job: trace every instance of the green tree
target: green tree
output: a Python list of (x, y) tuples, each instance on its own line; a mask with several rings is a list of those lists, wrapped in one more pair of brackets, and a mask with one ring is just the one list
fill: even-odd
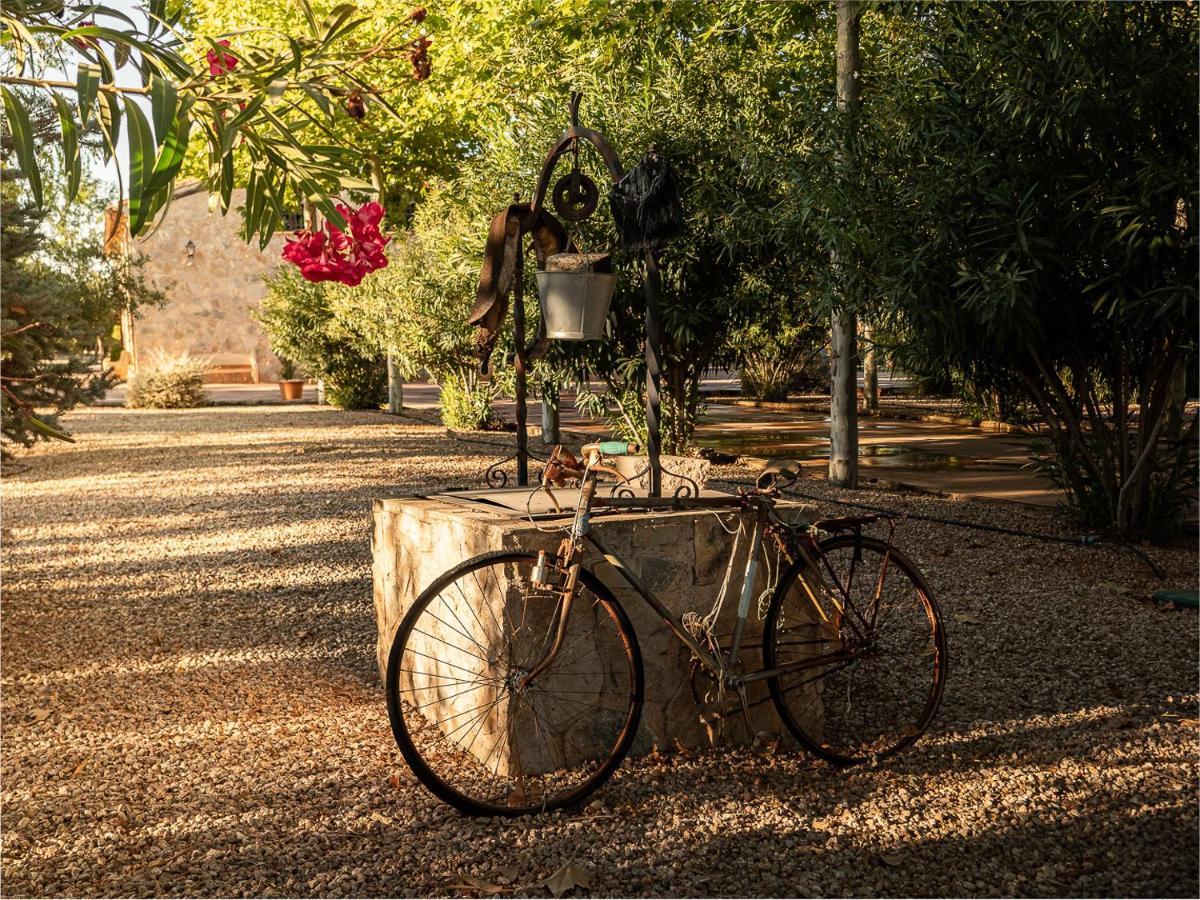
[[(246, 172), (245, 234), (257, 235), (263, 247), (281, 225), (290, 193), (309, 200), (334, 222), (344, 225), (329, 196), (351, 189), (371, 190), (371, 183), (351, 176), (358, 153), (350, 146), (336, 143), (328, 123), (336, 116), (331, 98), (356, 98), (398, 116), (393, 106), (355, 71), (362, 62), (391, 49), (391, 44), (354, 51), (347, 40), (361, 22), (352, 4), (340, 4), (320, 20), (307, 0), (295, 0), (287, 32), (276, 40), (259, 28), (234, 34), (191, 38), (180, 24), (182, 5), (151, 0), (138, 12), (141, 22), (112, 7), (55, 0), (12, 0), (0, 14), (0, 91), (20, 168), (36, 206), (43, 203), (41, 163), (34, 135), (36, 120), (49, 111), (59, 119), (69, 201), (75, 198), (81, 175), (80, 134), (94, 124), (102, 134), (106, 159), (115, 153), (123, 125), (128, 139), (128, 203), (130, 232), (137, 236), (166, 205), (182, 167), (194, 126), (206, 144), (208, 163), (200, 175), (224, 211), (228, 211), (239, 157)], [(53, 59), (63, 68), (74, 62), (75, 80), (61, 80), (47, 75), (47, 61)], [(135, 68), (140, 83), (128, 86), (117, 75), (127, 67)], [(310, 125), (314, 136), (301, 138)], [(149, 103), (149, 118), (139, 100)]]
[[(11, 136), (6, 128), (0, 135), (0, 298), (2, 353), (0, 360), (0, 406), (3, 422), (4, 458), (9, 459), (13, 445), (29, 446), (36, 440), (52, 437), (69, 439), (57, 417), (70, 409), (100, 397), (110, 384), (103, 364), (120, 346), (112, 331), (123, 313), (163, 302), (165, 297), (145, 283), (139, 259), (112, 261), (104, 254), (103, 211), (109, 199), (92, 178), (82, 177), (74, 205), (66, 203), (66, 181), (49, 172), (44, 189), (49, 202), (41, 209), (30, 203), (19, 173), (15, 171)], [(56, 152), (57, 133), (53, 122), (43, 122), (35, 136), (40, 153), (48, 157)]]
[(1195, 367), (1197, 325), (1197, 32), (1194, 12), (1182, 4), (963, 4), (923, 8), (896, 21), (876, 16), (872, 29), (897, 29), (907, 42), (907, 63), (882, 59), (883, 72), (866, 78), (859, 158), (869, 162), (852, 190), (828, 203), (826, 221), (862, 258), (866, 296), (874, 294), (895, 335), (907, 336), (897, 353), (953, 369), (982, 389), (1017, 395), (1037, 411), (1047, 430), (1046, 468), (1066, 487), (1076, 512), (1086, 524), (1133, 537), (1170, 521), (1195, 474), (1196, 423), (1184, 417), (1184, 374)]

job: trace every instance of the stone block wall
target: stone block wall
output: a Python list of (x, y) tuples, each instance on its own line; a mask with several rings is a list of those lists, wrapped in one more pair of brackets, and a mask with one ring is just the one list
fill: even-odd
[[(556, 550), (563, 533), (544, 534), (526, 521), (505, 514), (439, 499), (410, 498), (375, 501), (372, 543), (374, 595), (377, 623), (377, 664), (383, 677), (394, 633), (411, 602), (442, 573), (471, 557), (490, 550), (511, 549)], [(654, 514), (603, 514), (592, 519), (596, 535), (677, 615), (687, 610), (708, 613), (725, 579), (733, 538), (727, 530), (737, 531), (740, 514), (693, 511)], [(590, 547), (583, 562), (611, 589), (632, 621), (644, 662), (646, 691), (640, 731), (632, 752), (710, 746), (711, 735), (694, 700), (690, 653), (642, 598)], [(725, 718), (724, 741), (748, 744), (757, 732), (781, 733), (782, 729), (763, 683), (750, 688), (751, 722), (748, 732), (734, 696), (729, 696), (730, 714)], [(760, 567), (742, 652), (748, 670), (760, 667), (761, 624), (767, 601), (756, 599), (779, 574)], [(726, 641), (732, 632), (749, 543), (749, 521), (734, 562), (716, 631)], [(480, 736), (477, 754), (490, 752), (503, 729), (497, 726)], [(789, 511), (789, 518), (805, 519), (809, 508), (796, 504)], [(712, 688), (711, 681), (702, 677), (696, 681), (701, 695)]]
[[(147, 279), (170, 298), (163, 308), (142, 310), (133, 322), (134, 340), (139, 366), (148, 363), (157, 352), (173, 354), (185, 351), (195, 356), (221, 356), (220, 363), (232, 364), (231, 353), (254, 358), (258, 380), (270, 382), (279, 378), (279, 361), (270, 348), (268, 338), (252, 316), (266, 292), (261, 277), (278, 266), (286, 233), (277, 233), (265, 249), (260, 251), (257, 242), (247, 243), (239, 236), (241, 218), (233, 208), (227, 216), (208, 210), (208, 193), (186, 183), (178, 190), (163, 220), (150, 235), (134, 241), (131, 252), (145, 254)], [(244, 201), (244, 190), (235, 191), (231, 206), (236, 207)], [(185, 249), (189, 240), (195, 244), (195, 256), (189, 263)]]

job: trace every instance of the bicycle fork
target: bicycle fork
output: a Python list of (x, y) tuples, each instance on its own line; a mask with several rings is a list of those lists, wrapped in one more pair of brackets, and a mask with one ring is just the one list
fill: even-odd
[(564, 642), (580, 571), (580, 563), (575, 561), (583, 539), (589, 532), (589, 512), (596, 488), (595, 476), (585, 478), (569, 536), (561, 542), (558, 553), (559, 562), (556, 568), (565, 568), (566, 576), (560, 588), (555, 585), (545, 551), (540, 551), (537, 562), (531, 574), (533, 585), (550, 587), (559, 595), (558, 614), (554, 639), (547, 651), (522, 680), (527, 684), (531, 682), (554, 662)]

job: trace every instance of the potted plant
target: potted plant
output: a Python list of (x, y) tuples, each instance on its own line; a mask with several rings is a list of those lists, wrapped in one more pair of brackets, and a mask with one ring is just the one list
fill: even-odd
[(305, 381), (301, 378), (296, 378), (296, 364), (291, 359), (280, 357), (280, 379), (278, 383), (282, 399), (286, 401), (302, 399)]

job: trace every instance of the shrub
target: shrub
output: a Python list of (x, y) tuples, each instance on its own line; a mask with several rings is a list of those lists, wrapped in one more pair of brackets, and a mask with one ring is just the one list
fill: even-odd
[(356, 324), (339, 315), (331, 302), (333, 287), (307, 282), (292, 267), (284, 267), (265, 279), (267, 291), (257, 317), (268, 334), (274, 353), (299, 365), (308, 373), (326, 382), (326, 399), (333, 405), (345, 409), (377, 409), (387, 398), (387, 377), (385, 359), (363, 336)]
[(205, 404), (207, 399), (203, 386), (203, 379), (208, 367), (208, 361), (183, 352), (178, 354), (159, 354), (139, 370), (136, 377), (130, 379), (126, 405), (135, 408), (173, 409), (197, 407)]
[(812, 324), (775, 324), (771, 327), (761, 322), (756, 322), (735, 333), (731, 342), (741, 373), (742, 394), (757, 400), (772, 401), (785, 400), (790, 392), (810, 389), (824, 383), (828, 376), (827, 364), (821, 354), (824, 336), (823, 329)]
[(474, 371), (469, 370), (462, 374), (454, 373), (444, 376), (440, 382), (440, 398), (443, 424), (450, 428), (473, 430), (498, 429), (502, 423), (491, 406), (495, 391), (493, 385), (480, 379)]

